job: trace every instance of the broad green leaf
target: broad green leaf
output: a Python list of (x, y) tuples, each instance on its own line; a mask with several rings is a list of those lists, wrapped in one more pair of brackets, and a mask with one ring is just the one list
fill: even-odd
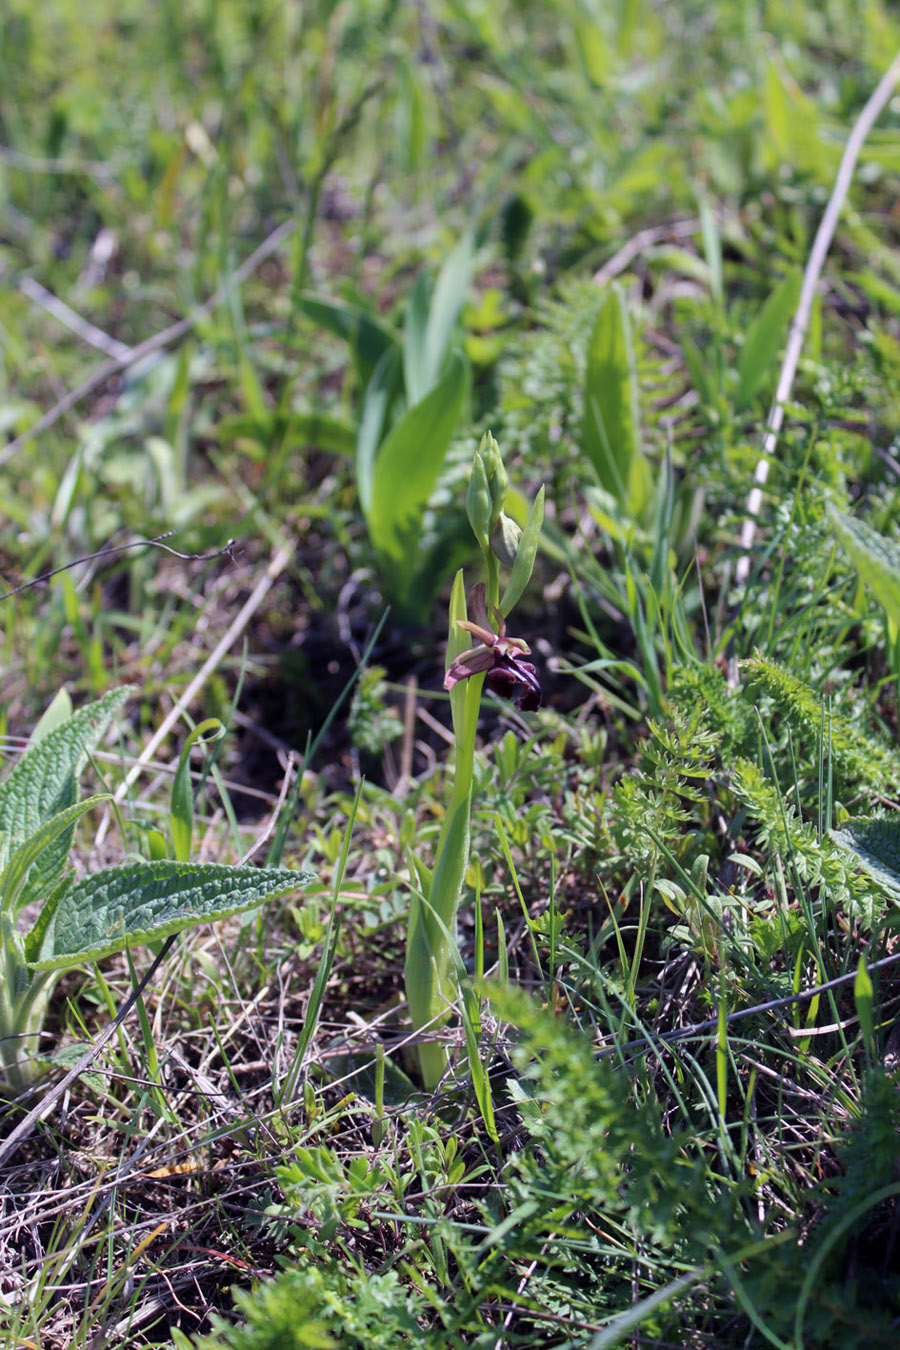
[(109, 721), (135, 691), (130, 685), (112, 691), (99, 700), (84, 707), (29, 748), (0, 787), (0, 831), (8, 834), (13, 847), (25, 839), (54, 814), (71, 805), (74, 799), (76, 780), (83, 767), (89, 752), (97, 745)]
[(736, 411), (741, 412), (746, 408), (761, 386), (780, 349), (791, 318), (796, 308), (802, 282), (802, 273), (799, 268), (791, 271), (774, 289), (748, 328), (738, 362), (738, 388), (735, 399)]
[(859, 817), (845, 822), (840, 828), (831, 831), (831, 836), (838, 845), (854, 854), (865, 870), (895, 895), (900, 896), (900, 817), (876, 818)]
[(14, 912), (31, 902), (45, 899), (58, 882), (68, 855), (55, 846), (60, 835), (65, 834), (70, 843), (74, 823), (96, 804), (110, 799), (110, 794), (99, 794), (81, 800), (53, 815), (12, 852), (0, 878), (0, 907), (7, 912)]
[(582, 436), (582, 446), (592, 462), (601, 486), (623, 506), (629, 506), (633, 462), (640, 453), (640, 426), (636, 367), (629, 319), (624, 294), (618, 286), (612, 286), (602, 304), (591, 335), (588, 351), (585, 392), (585, 413)]
[(521, 537), (512, 569), (500, 603), (501, 613), (506, 617), (516, 605), (529, 581), (532, 573), (543, 522), (545, 489), (542, 484), (531, 506), (526, 524)]
[(376, 550), (397, 563), (406, 562), (411, 572), (418, 543), (422, 516), (444, 461), (445, 455), (462, 410), (468, 379), (467, 365), (458, 353), (452, 357), (446, 376), (421, 402), (410, 408), (394, 427), (382, 446), (375, 464), (369, 526), (371, 538)]
[(373, 372), (364, 394), (355, 444), (357, 488), (363, 515), (368, 517), (371, 507), (377, 451), (381, 441), (390, 406), (400, 387), (401, 365), (400, 351), (396, 346), (384, 352)]
[(867, 584), (894, 624), (900, 626), (900, 544), (880, 534), (862, 521), (845, 515), (829, 502), (828, 517), (838, 538), (856, 567), (862, 580)]
[(67, 891), (58, 905), (38, 958), (29, 962), (35, 970), (53, 970), (100, 959), (128, 947), (162, 939), (196, 924), (215, 921), (299, 890), (311, 878), (309, 873), (284, 869), (265, 869), (161, 860), (117, 866), (86, 875)]
[(350, 345), (361, 383), (365, 387), (368, 383), (375, 367), (385, 351), (398, 343), (397, 334), (390, 328), (360, 306), (327, 300), (311, 294), (303, 294), (300, 299), (300, 308), (309, 317), (334, 334), (346, 340)]
[(422, 271), (416, 281), (407, 303), (403, 339), (403, 365), (404, 381), (408, 402), (412, 405), (421, 401), (428, 392), (433, 382), (429, 378), (429, 370), (426, 353), (426, 338), (431, 288), (427, 273)]

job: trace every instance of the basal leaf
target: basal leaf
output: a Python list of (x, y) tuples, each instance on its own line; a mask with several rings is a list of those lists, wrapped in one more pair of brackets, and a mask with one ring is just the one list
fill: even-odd
[(391, 431), (378, 454), (374, 471), (371, 506), (368, 521), (371, 538), (376, 550), (396, 562), (408, 560), (411, 569), (415, 554), (410, 555), (410, 545), (417, 543), (421, 518), (444, 461), (447, 449), (460, 416), (468, 384), (468, 371), (462, 356), (457, 353), (451, 359), (448, 372), (423, 400), (409, 409)]
[(738, 388), (735, 399), (736, 411), (741, 412), (746, 408), (763, 383), (781, 347), (792, 315), (796, 308), (802, 282), (802, 273), (799, 268), (791, 271), (774, 289), (748, 328), (738, 362)]
[(87, 961), (94, 961), (128, 947), (161, 939), (196, 924), (215, 921), (300, 889), (311, 878), (309, 873), (284, 869), (264, 869), (160, 860), (106, 868), (81, 878), (60, 900), (38, 958), (29, 963), (37, 970), (60, 969)]
[(900, 544), (880, 534), (861, 520), (847, 516), (829, 503), (828, 516), (837, 536), (862, 578), (894, 623), (900, 626)]
[(630, 324), (623, 292), (617, 285), (609, 289), (597, 316), (588, 347), (585, 392), (585, 411), (582, 435), (582, 446), (592, 463), (602, 487), (624, 506), (628, 506), (633, 462), (640, 453), (640, 426), (637, 379)]

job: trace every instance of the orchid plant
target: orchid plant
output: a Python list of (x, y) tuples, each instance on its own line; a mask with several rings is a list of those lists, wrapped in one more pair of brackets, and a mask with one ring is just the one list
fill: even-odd
[[(475, 453), (466, 496), (467, 515), (482, 554), (486, 579), (472, 587), (467, 607), (462, 570), (455, 577), (450, 602), (445, 689), (449, 692), (455, 747), (454, 784), (440, 834), (433, 871), (415, 857), (411, 860), (419, 888), (413, 891), (407, 939), (405, 982), (412, 1024), (417, 1032), (434, 1033), (449, 1022), (458, 987), (459, 955), (456, 939), (456, 917), (469, 857), (474, 754), (478, 718), (483, 686), (504, 697), (514, 696), (519, 709), (532, 712), (540, 706), (541, 687), (528, 645), (521, 639), (507, 636), (506, 621), (531, 577), (543, 521), (544, 489), (538, 491), (523, 530), (504, 510), (510, 485), (497, 443), (489, 432)], [(423, 1039), (417, 1048), (424, 1086), (433, 1089), (447, 1068), (447, 1051), (439, 1040)], [(505, 589), (500, 593), (500, 565), (510, 569)]]

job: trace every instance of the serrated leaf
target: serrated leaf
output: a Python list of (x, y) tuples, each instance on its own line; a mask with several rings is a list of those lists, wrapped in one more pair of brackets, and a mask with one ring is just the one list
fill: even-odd
[(213, 922), (296, 891), (312, 878), (308, 873), (283, 869), (264, 869), (160, 860), (106, 868), (80, 879), (61, 899), (44, 942), (41, 957), (29, 963), (37, 970), (59, 969), (108, 956), (124, 948), (168, 937), (198, 923)]
[(900, 544), (880, 534), (862, 521), (845, 515), (830, 503), (827, 509), (828, 517), (839, 539), (858, 571), (860, 576), (884, 608), (892, 621), (900, 627)]
[(841, 828), (830, 831), (833, 840), (841, 847), (854, 854), (865, 870), (889, 890), (900, 897), (900, 818), (874, 818), (860, 817), (844, 822)]
[(8, 834), (14, 848), (52, 816), (74, 802), (76, 781), (89, 753), (98, 743), (110, 719), (135, 691), (130, 685), (112, 691), (101, 699), (81, 709), (36, 744), (28, 748), (22, 758), (0, 787), (0, 831)]
[(749, 326), (738, 362), (738, 388), (735, 399), (736, 411), (741, 412), (746, 408), (759, 389), (777, 355), (798, 300), (802, 281), (801, 269), (793, 269), (774, 289)]

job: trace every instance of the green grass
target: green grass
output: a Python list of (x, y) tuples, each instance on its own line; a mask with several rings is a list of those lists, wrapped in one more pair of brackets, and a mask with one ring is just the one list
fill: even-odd
[[(894, 608), (900, 322), (895, 205), (897, 110), (890, 104), (865, 143), (829, 255), (763, 499), (748, 581), (738, 583), (739, 540), (795, 295), (851, 127), (900, 42), (900, 27), (886, 3), (499, 3), (129, 3), (7, 0), (0, 24), (0, 726), (6, 773), (60, 687), (80, 706), (127, 682), (139, 690), (84, 778), (118, 802), (78, 820), (72, 858), (80, 874), (152, 855), (168, 825), (173, 777), (191, 728), (215, 716), (227, 734), (192, 757), (193, 860), (304, 868), (316, 877), (299, 895), (180, 936), (136, 1006), (83, 1074), (54, 1101), (52, 1070), (1, 1098), (0, 1143), (42, 1101), (46, 1117), (2, 1164), (0, 1340), (10, 1346), (272, 1350), (304, 1346), (835, 1347), (895, 1345), (900, 1306), (896, 1229), (898, 1126), (893, 833), (859, 820), (896, 814), (899, 654)], [(505, 511), (521, 525), (541, 483), (547, 504), (534, 576), (514, 615), (545, 685), (539, 713), (486, 698), (474, 760), (470, 850), (459, 910), (453, 1008), (439, 1031), (451, 1069), (426, 1093), (403, 988), (404, 941), (413, 892), (426, 893), (454, 776), (450, 702), (442, 687), (451, 576), (482, 579), (464, 507), (472, 453), (491, 429), (511, 478)], [(71, 1063), (107, 1029), (154, 957), (141, 948), (67, 972), (55, 987), (38, 1053)], [(47, 291), (74, 312), (68, 326), (47, 307)], [(139, 759), (171, 712), (175, 727)]]

